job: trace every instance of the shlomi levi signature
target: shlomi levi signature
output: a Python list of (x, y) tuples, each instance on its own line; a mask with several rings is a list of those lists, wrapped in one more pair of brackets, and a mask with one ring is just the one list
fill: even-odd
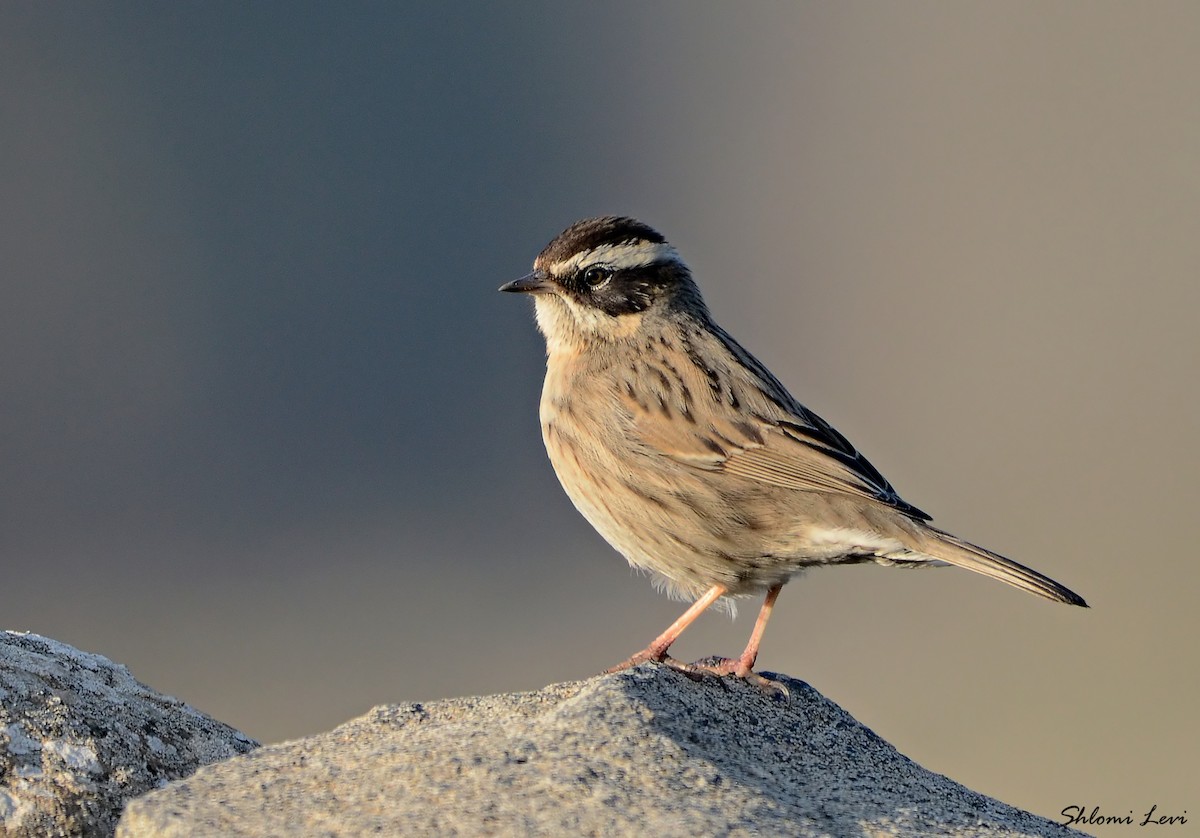
[(1089, 813), (1085, 806), (1072, 805), (1063, 808), (1060, 813), (1064, 818), (1064, 825), (1136, 825), (1140, 826), (1155, 825), (1182, 825), (1188, 822), (1186, 809), (1179, 815), (1157, 815), (1157, 804), (1153, 804), (1140, 820), (1135, 820), (1133, 810), (1126, 816), (1114, 816), (1101, 814), (1099, 806), (1094, 806)]

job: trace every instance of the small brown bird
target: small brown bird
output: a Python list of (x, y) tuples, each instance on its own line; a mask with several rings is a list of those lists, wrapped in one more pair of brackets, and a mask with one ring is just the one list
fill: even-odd
[[(632, 218), (602, 217), (579, 221), (562, 232), (536, 258), (533, 272), (499, 290), (533, 294), (538, 327), (546, 338), (548, 359), (540, 412), (544, 442), (558, 479), (578, 510), (631, 565), (648, 572), (672, 595), (695, 600), (693, 605), (649, 646), (610, 671), (653, 659), (686, 671), (734, 674), (766, 688), (777, 686), (752, 671), (765, 626), (781, 587), (794, 575), (811, 566), (868, 562), (904, 566), (955, 565), (1049, 599), (1086, 607), (1082, 597), (1033, 570), (931, 526), (927, 514), (899, 497), (887, 480), (833, 427), (795, 400), (760, 362), (713, 321), (688, 268), (661, 234)], [(748, 647), (739, 658), (687, 665), (666, 656), (670, 646), (690, 623), (717, 600), (766, 592)]]

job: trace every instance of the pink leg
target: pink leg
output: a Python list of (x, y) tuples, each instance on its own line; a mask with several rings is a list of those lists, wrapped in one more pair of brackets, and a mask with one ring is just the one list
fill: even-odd
[(668, 659), (666, 652), (684, 630), (702, 613), (726, 592), (726, 588), (719, 584), (712, 587), (645, 649), (619, 664), (606, 670), (605, 673), (618, 672), (646, 661), (663, 661)]
[(757, 658), (761, 640), (775, 603), (782, 588), (782, 584), (771, 587), (768, 591), (746, 648), (738, 659), (718, 658), (690, 665), (690, 669), (710, 672), (721, 676), (734, 675), (753, 684), (765, 692), (785, 698), (789, 695), (787, 688), (782, 684), (757, 674), (752, 670)]
[(757, 658), (760, 643), (775, 603), (782, 589), (782, 585), (776, 585), (769, 589), (759, 613), (750, 639), (747, 646), (739, 660), (735, 673), (740, 677), (745, 678), (752, 670)]

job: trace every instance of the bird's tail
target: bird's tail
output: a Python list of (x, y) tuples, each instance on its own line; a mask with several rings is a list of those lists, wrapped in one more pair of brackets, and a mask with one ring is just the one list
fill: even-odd
[(923, 528), (923, 543), (917, 548), (923, 553), (946, 563), (990, 577), (1031, 593), (1048, 599), (1082, 607), (1089, 607), (1082, 597), (1055, 581), (1025, 566), (926, 524)]

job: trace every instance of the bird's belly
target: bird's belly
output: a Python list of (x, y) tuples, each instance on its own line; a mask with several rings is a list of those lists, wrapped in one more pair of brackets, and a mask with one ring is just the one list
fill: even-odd
[(653, 457), (624, 440), (605, 437), (620, 431), (597, 420), (582, 423), (550, 406), (542, 405), (543, 438), (554, 470), (571, 502), (600, 535), (633, 566), (651, 573), (671, 594), (692, 599), (718, 583), (735, 595), (756, 593), (788, 579), (798, 569), (772, 556), (762, 543), (762, 534), (749, 531), (738, 519), (738, 511), (718, 497), (710, 497), (703, 481), (678, 464), (660, 461), (646, 462)]

